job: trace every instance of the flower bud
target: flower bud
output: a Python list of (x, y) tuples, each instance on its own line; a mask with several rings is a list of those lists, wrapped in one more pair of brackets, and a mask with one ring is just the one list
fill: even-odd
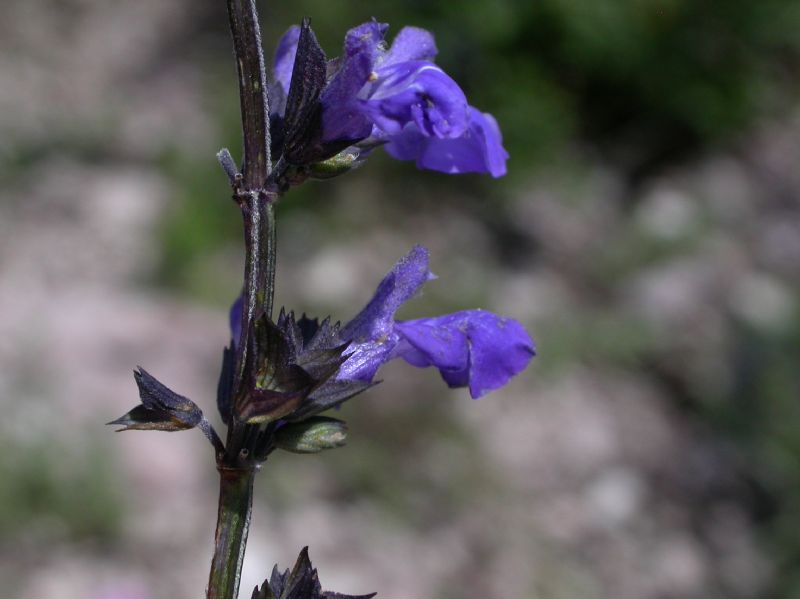
[(350, 147), (345, 150), (326, 160), (309, 165), (309, 177), (318, 180), (323, 180), (333, 178), (342, 174), (346, 173), (362, 164), (364, 160), (359, 160), (359, 150), (354, 147)]
[(276, 447), (295, 453), (314, 453), (343, 446), (347, 436), (347, 426), (345, 422), (333, 418), (317, 416), (301, 422), (286, 424), (276, 431), (274, 439)]

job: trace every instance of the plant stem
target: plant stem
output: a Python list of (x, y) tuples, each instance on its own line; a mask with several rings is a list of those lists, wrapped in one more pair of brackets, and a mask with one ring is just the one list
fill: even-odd
[(231, 469), (220, 467), (220, 492), (217, 525), (215, 535), (215, 545), (216, 549), (211, 568), (207, 593), (207, 599), (237, 599), (241, 572), (252, 509), (253, 485), (256, 469)]
[(260, 194), (253, 192), (248, 195), (242, 208), (244, 221), (245, 247), (245, 260), (244, 313), (251, 309), (254, 313), (242, 315), (250, 322), (261, 310), (271, 319), (273, 309), (274, 287), (276, 259), (276, 236), (274, 206), (274, 200), (267, 192)]
[(271, 166), (268, 96), (262, 45), (255, 0), (226, 0), (239, 80), (244, 152), (241, 175), (237, 173), (228, 153), (221, 152), (221, 162), (232, 182), (235, 199), (242, 211), (244, 221), (245, 261), (241, 338), (237, 342), (233, 387), (231, 396), (234, 408), (230, 417), (225, 454), (218, 457), (218, 469), (220, 473), (220, 491), (215, 546), (207, 593), (208, 599), (236, 599), (246, 545), (252, 506), (253, 482), (258, 467), (250, 440), (255, 438), (257, 426), (247, 424), (237, 419), (235, 405), (246, 399), (250, 391), (245, 373), (250, 351), (259, 356), (259, 350), (250, 339), (251, 324), (262, 312), (271, 317), (274, 292), (276, 238), (275, 234), (274, 203), (279, 195), (270, 180)]
[(271, 168), (269, 117), (267, 86), (260, 30), (255, 0), (227, 0), (230, 24), (238, 70), (244, 142), (243, 179), (243, 189), (247, 191), (260, 190), (265, 187)]
[(244, 303), (242, 313), (242, 337), (238, 347), (233, 397), (240, 397), (244, 391), (242, 378), (247, 353), (250, 349), (248, 341), (252, 321), (261, 308), (271, 316), (274, 274), (274, 218), (271, 205), (277, 198), (276, 191), (266, 189), (272, 166), (271, 161), (267, 84), (259, 23), (255, 0), (227, 0), (228, 13), (238, 72), (244, 151), (241, 181), (235, 187), (235, 198), (241, 206), (244, 218), (246, 253), (244, 292)]
[(271, 319), (273, 310), (276, 257), (276, 234), (274, 204), (269, 198), (265, 201), (261, 194), (253, 192), (247, 196), (242, 204), (245, 238), (245, 279), (243, 295), (242, 334), (237, 352), (237, 361), (232, 398), (234, 408), (228, 431), (226, 464), (231, 467), (242, 467), (254, 457), (254, 448), (249, 446), (248, 440), (255, 441), (255, 435), (251, 434), (254, 425), (248, 425), (236, 419), (236, 406), (246, 402), (249, 390), (244, 379), (248, 351), (253, 351), (258, 355), (258, 348), (250, 342), (250, 325), (255, 317), (262, 311)]

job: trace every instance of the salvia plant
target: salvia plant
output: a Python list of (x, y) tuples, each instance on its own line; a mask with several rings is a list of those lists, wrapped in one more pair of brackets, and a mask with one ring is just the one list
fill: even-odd
[[(113, 423), (123, 430), (183, 430), (199, 428), (213, 445), (220, 479), (217, 529), (207, 593), (208, 599), (236, 598), (250, 521), (255, 474), (274, 451), (313, 453), (342, 446), (348, 436), (345, 421), (324, 414), (375, 385), (375, 375), (383, 363), (399, 357), (415, 367), (434, 366), (450, 387), (467, 387), (473, 399), (497, 389), (526, 367), (534, 353), (533, 341), (518, 322), (479, 309), (414, 320), (395, 321), (395, 312), (431, 279), (428, 250), (418, 245), (398, 261), (378, 285), (374, 295), (354, 319), (344, 325), (273, 308), (276, 255), (275, 205), (287, 191), (307, 180), (332, 178), (360, 165), (380, 147), (399, 160), (415, 160), (418, 167), (449, 173), (479, 172), (498, 177), (505, 174), (507, 156), (495, 118), (469, 105), (461, 88), (433, 61), (438, 50), (431, 33), (411, 26), (401, 29), (390, 45), (385, 41), (388, 26), (373, 19), (346, 32), (342, 56), (328, 60), (307, 20), (287, 31), (278, 43), (269, 79), (266, 74), (255, 0), (227, 0), (239, 80), (244, 145), (241, 171), (226, 149), (217, 154), (244, 220), (245, 266), (243, 289), (230, 311), (231, 339), (223, 354), (216, 406), (228, 431), (224, 442), (194, 402), (176, 393), (139, 367), (134, 373), (142, 402)], [(344, 595), (321, 590), (317, 574), (304, 548), (292, 570), (277, 570), (252, 595), (253, 599), (349, 599)]]

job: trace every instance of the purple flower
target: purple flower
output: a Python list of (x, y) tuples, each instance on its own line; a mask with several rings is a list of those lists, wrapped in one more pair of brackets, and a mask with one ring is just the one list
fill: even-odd
[(487, 113), (482, 113), (473, 107), (469, 107), (470, 121), (468, 129), (458, 138), (453, 139), (425, 136), (415, 124), (407, 125), (400, 134), (390, 138), (385, 150), (393, 157), (400, 160), (415, 160), (418, 168), (438, 171), (453, 174), (471, 172), (483, 173), (487, 172), (494, 177), (500, 177), (506, 174), (506, 162), (508, 154), (503, 147), (501, 134), (495, 118)]
[(444, 379), (451, 387), (469, 386), (472, 397), (477, 398), (504, 385), (514, 376), (526, 367), (535, 352), (534, 344), (520, 323), (482, 310), (468, 310), (439, 317), (397, 322), (395, 326), (402, 340), (395, 352), (416, 367), (436, 366)]
[[(506, 153), (496, 120), (470, 106), (458, 84), (433, 62), (437, 49), (432, 34), (422, 29), (407, 26), (399, 32), (390, 48), (385, 48), (384, 38), (388, 25), (372, 21), (349, 30), (345, 38), (343, 57), (328, 63), (329, 80), (319, 94), (319, 146), (337, 151), (349, 145), (359, 144), (367, 148), (385, 144), (392, 157), (404, 160), (416, 160), (418, 167), (447, 173), (484, 172), (496, 177), (505, 174)], [(292, 27), (282, 37), (275, 55), (273, 70), (272, 109), (282, 119), (295, 75), (303, 82), (305, 75), (292, 72), (302, 60), (296, 59), (298, 44), (302, 44), (299, 27)]]
[(535, 344), (519, 322), (481, 310), (466, 310), (438, 317), (396, 322), (393, 315), (403, 303), (415, 295), (426, 281), (434, 278), (428, 268), (428, 250), (417, 245), (410, 253), (398, 262), (382, 281), (372, 299), (360, 313), (341, 330), (341, 337), (351, 343), (347, 353), (348, 359), (339, 370), (339, 378), (371, 381), (380, 366), (387, 361), (398, 357), (417, 367), (435, 366), (450, 387), (469, 386), (471, 397), (478, 398), (502, 386), (524, 369), (535, 354)]
[[(439, 370), (446, 383), (452, 387), (469, 387), (471, 396), (477, 398), (501, 387), (525, 368), (535, 353), (535, 344), (519, 322), (481, 310), (461, 311), (438, 317), (404, 321), (395, 320), (394, 315), (401, 305), (416, 295), (425, 282), (435, 278), (429, 270), (429, 250), (417, 245), (411, 252), (399, 261), (380, 283), (373, 297), (355, 318), (339, 330), (327, 341), (332, 347), (347, 344), (343, 362), (332, 381), (371, 383), (381, 365), (395, 358), (401, 358), (413, 366), (421, 367), (434, 366)], [(231, 311), (231, 324), (234, 341), (240, 336), (241, 300), (237, 300)]]

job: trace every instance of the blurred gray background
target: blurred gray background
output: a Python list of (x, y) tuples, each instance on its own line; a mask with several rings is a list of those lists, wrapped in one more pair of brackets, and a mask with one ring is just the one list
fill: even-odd
[[(348, 447), (313, 457), (276, 454), (260, 473), (243, 589), (262, 581), (276, 561), (287, 568), (306, 544), (325, 588), (397, 599), (620, 599), (795, 598), (800, 596), (800, 202), (800, 4), (791, 0), (506, 0), (330, 2), (260, 2), (267, 54), (286, 27), (308, 14), (329, 57), (337, 55), (346, 29), (374, 16), (398, 29), (410, 23), (436, 32), (440, 64), (463, 86), (473, 104), (498, 116), (511, 157), (506, 179), (426, 173), (377, 153), (364, 168), (332, 182), (306, 185), (287, 196), (279, 208), (278, 303), (345, 321), (358, 311), (388, 268), (416, 242), (430, 247), (436, 280), (400, 313), (407, 319), (478, 306), (520, 319), (536, 338), (541, 355), (506, 388), (478, 401), (444, 386), (436, 373), (394, 363), (382, 371), (383, 384), (342, 410), (352, 429)], [(239, 153), (238, 99), (224, 3), (220, 0), (3, 0), (0, 43), (0, 596), (17, 599), (184, 599), (203, 597), (211, 555), (217, 491), (212, 451), (200, 434), (125, 433), (101, 426), (138, 402), (131, 371), (138, 364), (201, 405), (215, 420), (214, 395), (222, 346), (227, 342), (227, 307), (242, 283), (240, 219), (214, 155), (224, 145)]]

